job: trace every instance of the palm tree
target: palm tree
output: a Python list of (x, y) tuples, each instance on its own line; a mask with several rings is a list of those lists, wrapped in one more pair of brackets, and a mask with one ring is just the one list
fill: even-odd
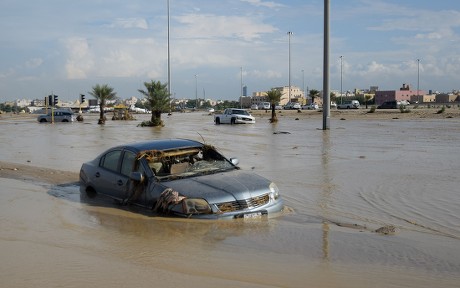
[(368, 107), (368, 103), (371, 98), (372, 100), (372, 96), (370, 95), (365, 95), (364, 98), (365, 98), (366, 110)]
[(98, 123), (99, 124), (103, 124), (105, 123), (104, 110), (106, 103), (107, 100), (112, 100), (116, 98), (116, 94), (113, 90), (115, 89), (111, 87), (110, 87), (106, 84), (102, 85), (96, 84), (96, 85), (92, 87), (92, 91), (88, 93), (97, 99), (98, 99), (99, 103), (100, 113), (100, 117)]
[(268, 99), (271, 105), (271, 115), (270, 122), (273, 123), (278, 121), (275, 110), (276, 105), (278, 104), (281, 98), (281, 91), (278, 89), (272, 88), (271, 90), (266, 92), (267, 94)]
[(309, 93), (309, 97), (310, 96), (312, 100), (311, 103), (314, 103), (314, 99), (319, 96), (319, 91), (314, 89), (311, 89)]
[(152, 80), (151, 82), (144, 82), (144, 86), (146, 87), (146, 91), (141, 89), (137, 90), (146, 97), (148, 105), (152, 112), (151, 121), (146, 123), (142, 123), (142, 126), (163, 126), (163, 122), (161, 119), (161, 113), (165, 111), (169, 110), (170, 102), (170, 94), (168, 93), (167, 84), (163, 84), (159, 81)]

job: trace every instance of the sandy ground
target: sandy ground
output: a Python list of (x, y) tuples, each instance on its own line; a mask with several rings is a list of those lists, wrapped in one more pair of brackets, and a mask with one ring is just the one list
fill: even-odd
[(8, 178), (12, 179), (38, 182), (42, 182), (55, 185), (74, 182), (78, 182), (78, 173), (45, 168), (6, 162), (0, 161), (0, 178)]

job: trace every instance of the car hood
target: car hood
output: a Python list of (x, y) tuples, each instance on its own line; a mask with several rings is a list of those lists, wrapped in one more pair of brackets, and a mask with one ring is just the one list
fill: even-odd
[(210, 203), (219, 203), (246, 199), (268, 193), (271, 181), (261, 176), (254, 173), (246, 172), (239, 170), (225, 172), (176, 180), (161, 183), (165, 186), (169, 187), (180, 193), (180, 194), (189, 198), (201, 198), (205, 199)]

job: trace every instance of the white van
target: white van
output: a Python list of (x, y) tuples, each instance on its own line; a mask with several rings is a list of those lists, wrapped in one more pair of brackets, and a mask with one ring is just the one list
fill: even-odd
[(338, 103), (337, 106), (338, 109), (358, 109), (360, 106), (360, 104), (358, 100), (345, 100), (341, 102), (343, 103)]
[(258, 109), (263, 110), (267, 110), (271, 109), (271, 107), (270, 102), (263, 102), (259, 103)]

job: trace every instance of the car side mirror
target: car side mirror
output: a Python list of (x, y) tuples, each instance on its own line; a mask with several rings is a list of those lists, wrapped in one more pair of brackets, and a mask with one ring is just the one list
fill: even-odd
[(238, 158), (231, 158), (229, 159), (232, 164), (236, 166), (237, 164), (238, 166), (239, 162)]
[(141, 172), (137, 172), (137, 171), (135, 172), (131, 172), (130, 179), (133, 181), (141, 183), (144, 182), (144, 176)]

